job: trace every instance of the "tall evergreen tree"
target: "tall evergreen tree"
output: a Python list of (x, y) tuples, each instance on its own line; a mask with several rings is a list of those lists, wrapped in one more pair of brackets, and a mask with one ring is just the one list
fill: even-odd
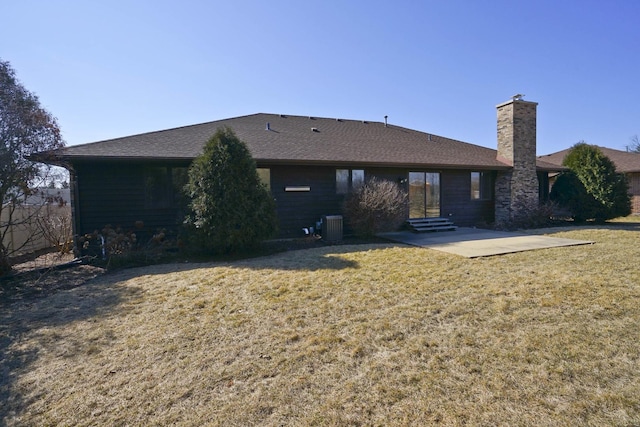
[(225, 128), (217, 131), (205, 145), (203, 154), (194, 160), (189, 170), (189, 180), (185, 188), (191, 211), (186, 222), (192, 226), (196, 241), (202, 250), (217, 253), (231, 253), (254, 247), (263, 240), (272, 236), (277, 232), (277, 221), (274, 201), (269, 191), (258, 176), (255, 162), (245, 144), (239, 140), (231, 129)]

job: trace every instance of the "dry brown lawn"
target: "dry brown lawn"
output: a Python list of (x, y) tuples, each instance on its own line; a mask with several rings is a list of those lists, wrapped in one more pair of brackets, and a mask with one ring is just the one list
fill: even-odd
[(615, 425), (640, 425), (640, 223), (576, 229), (545, 230), (555, 236), (596, 241), (594, 245), (548, 249), (486, 258), (469, 259), (430, 250), (389, 244), (324, 247), (229, 263), (162, 265), (107, 274), (73, 289), (6, 305), (2, 308), (0, 331), (0, 425), (222, 425), (226, 426), (335, 425)]

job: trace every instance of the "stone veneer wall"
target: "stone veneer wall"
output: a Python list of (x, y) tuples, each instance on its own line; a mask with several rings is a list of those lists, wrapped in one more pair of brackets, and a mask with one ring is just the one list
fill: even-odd
[(497, 106), (497, 119), (498, 159), (512, 165), (512, 170), (498, 173), (495, 186), (495, 219), (497, 224), (504, 224), (519, 216), (526, 215), (527, 211), (536, 208), (539, 202), (539, 188), (536, 170), (536, 111), (537, 103), (519, 100), (511, 100)]

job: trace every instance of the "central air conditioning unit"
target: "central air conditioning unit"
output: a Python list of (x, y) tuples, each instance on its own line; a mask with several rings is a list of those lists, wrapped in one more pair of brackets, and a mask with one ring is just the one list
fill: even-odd
[(321, 217), (323, 221), (322, 228), (322, 236), (323, 240), (331, 242), (335, 242), (343, 240), (343, 217), (340, 215), (329, 215)]

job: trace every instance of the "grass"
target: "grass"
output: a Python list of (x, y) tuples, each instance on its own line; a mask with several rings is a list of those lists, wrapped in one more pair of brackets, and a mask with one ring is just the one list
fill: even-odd
[(2, 307), (0, 331), (0, 402), (5, 402), (0, 421), (8, 425), (216, 425), (235, 426), (268, 425), (640, 425), (640, 223), (545, 230), (554, 236), (596, 241), (595, 245), (549, 249), (471, 260), (431, 250), (387, 244), (323, 247), (240, 261), (208, 264), (175, 264), (120, 271), (97, 278), (82, 286)]

